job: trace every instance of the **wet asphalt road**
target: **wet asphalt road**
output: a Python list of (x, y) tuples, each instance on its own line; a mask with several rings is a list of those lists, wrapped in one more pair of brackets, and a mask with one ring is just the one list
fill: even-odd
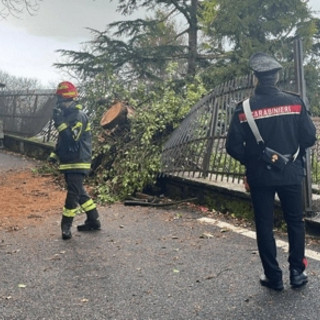
[(61, 241), (59, 227), (60, 215), (52, 216), (37, 227), (30, 225), (18, 231), (10, 232), (0, 231), (0, 319), (58, 320), (63, 319), (162, 320), (177, 320), (210, 319), (214, 320), (293, 319), (320, 319), (320, 262), (309, 259), (309, 284), (305, 287), (296, 291), (290, 288), (286, 253), (279, 249), (278, 254), (284, 273), (285, 290), (279, 293), (260, 286), (258, 279), (261, 272), (261, 267), (254, 240), (237, 233), (199, 222), (200, 213), (185, 206), (162, 209), (115, 204), (99, 208), (103, 229), (94, 233), (77, 233), (75, 226), (83, 221), (84, 215), (76, 217), (73, 229), (73, 238), (69, 241)]
[(1, 149), (0, 150), (0, 172), (5, 171), (23, 169), (32, 167), (36, 165), (36, 161), (33, 161), (22, 156), (16, 155), (12, 153), (7, 152)]

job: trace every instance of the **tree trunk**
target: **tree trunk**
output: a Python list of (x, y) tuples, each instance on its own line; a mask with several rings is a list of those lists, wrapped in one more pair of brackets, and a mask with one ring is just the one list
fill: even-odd
[(122, 102), (116, 102), (104, 113), (101, 119), (100, 124), (107, 132), (112, 133), (116, 131), (119, 127), (120, 129), (129, 123), (128, 122), (128, 118), (132, 117), (134, 115), (134, 111), (131, 107), (126, 105)]
[(188, 58), (188, 75), (193, 76), (195, 75), (196, 71), (197, 48), (197, 39), (198, 25), (197, 16), (198, 4), (198, 0), (193, 0), (191, 1), (190, 14), (190, 24), (188, 32), (189, 39), (188, 44), (189, 49)]

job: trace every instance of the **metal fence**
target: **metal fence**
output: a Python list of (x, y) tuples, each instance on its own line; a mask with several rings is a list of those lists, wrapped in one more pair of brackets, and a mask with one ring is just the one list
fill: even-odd
[(186, 117), (179, 127), (175, 130), (170, 138), (164, 146), (162, 157), (162, 173), (166, 175), (172, 175), (196, 178), (204, 178), (208, 180), (226, 179), (230, 179), (239, 181), (244, 172), (244, 167), (240, 165), (229, 156), (227, 154), (224, 146), (229, 123), (237, 102), (249, 96), (253, 88), (251, 75), (233, 80), (219, 86), (197, 103)]
[(55, 92), (54, 90), (30, 90), (26, 91), (4, 91), (0, 92), (0, 118), (4, 124), (4, 133), (30, 137), (37, 135), (48, 122), (51, 117), (53, 109), (56, 103)]
[[(247, 77), (238, 78), (223, 84), (215, 89), (195, 105), (178, 128), (173, 133), (164, 146), (162, 157), (162, 175), (180, 176), (185, 178), (204, 179), (208, 181), (221, 181), (235, 183), (242, 183), (245, 170), (244, 166), (230, 157), (226, 152), (225, 147), (225, 142), (230, 121), (234, 110), (237, 103), (245, 98), (250, 96), (253, 90), (252, 76), (248, 75)], [(315, 147), (311, 149), (312, 182), (317, 184), (320, 182), (319, 161), (319, 142)], [(320, 124), (319, 118), (315, 118), (315, 123)], [(285, 83), (282, 83), (282, 88), (286, 87)]]

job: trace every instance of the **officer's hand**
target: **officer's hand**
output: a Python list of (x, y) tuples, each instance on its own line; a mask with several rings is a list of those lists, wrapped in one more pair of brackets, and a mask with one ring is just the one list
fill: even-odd
[(56, 127), (60, 125), (62, 122), (63, 124), (64, 119), (63, 118), (63, 114), (62, 110), (58, 108), (54, 108), (53, 111), (53, 120)]

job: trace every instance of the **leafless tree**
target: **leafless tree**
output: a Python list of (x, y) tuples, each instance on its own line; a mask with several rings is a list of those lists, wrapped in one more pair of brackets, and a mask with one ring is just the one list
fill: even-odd
[(42, 85), (40, 83), (37, 79), (28, 78), (24, 77), (18, 77), (11, 75), (8, 73), (4, 71), (0, 70), (0, 85), (1, 83), (5, 85), (4, 89), (7, 91), (18, 91), (25, 90), (25, 91), (37, 89), (42, 89)]
[(0, 3), (0, 18), (5, 18), (10, 15), (15, 16), (17, 16), (26, 10), (30, 15), (31, 15), (38, 11), (39, 7), (39, 3), (43, 0), (1, 0)]

